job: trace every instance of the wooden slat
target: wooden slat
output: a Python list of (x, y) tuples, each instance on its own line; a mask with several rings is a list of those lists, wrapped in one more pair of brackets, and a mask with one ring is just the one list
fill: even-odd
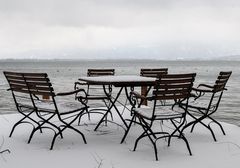
[(115, 69), (88, 69), (87, 75), (90, 76), (97, 76), (110, 75), (114, 75), (115, 73)]
[(32, 94), (46, 96), (55, 96), (55, 93), (54, 92), (50, 92), (38, 91), (31, 91)]
[(196, 73), (191, 73), (187, 74), (172, 74), (162, 75), (161, 78), (184, 78), (182, 79), (187, 78), (191, 78), (196, 76)]
[(225, 71), (227, 72), (221, 71), (219, 75), (226, 75), (230, 76), (232, 73), (232, 71)]
[(182, 83), (184, 84), (179, 84), (171, 85), (167, 84), (169, 85), (160, 84), (159, 87), (159, 89), (172, 89), (176, 88), (174, 89), (183, 88), (188, 88), (193, 84), (189, 83)]
[(32, 87), (30, 85), (29, 89), (31, 90), (32, 89), (40, 91), (53, 91), (53, 88), (51, 87), (42, 87), (40, 86)]
[(163, 96), (160, 95), (156, 96), (155, 99), (160, 100), (173, 100), (171, 99), (175, 100), (178, 99), (182, 99), (186, 98), (190, 96), (189, 94), (180, 94), (178, 95), (161, 95)]
[(153, 93), (157, 99), (164, 100), (177, 99), (181, 99), (186, 98), (190, 96), (190, 94), (196, 74), (194, 73), (190, 74), (171, 74), (163, 75), (159, 77), (159, 80), (157, 80), (157, 85), (156, 85), (154, 90)]
[(184, 88), (186, 89), (176, 90), (178, 89), (168, 90), (158, 90), (153, 92), (153, 94), (158, 95), (162, 95), (167, 94), (165, 95), (170, 94), (174, 94), (172, 95), (177, 94), (182, 94), (189, 93), (189, 88)]
[(16, 87), (10, 89), (13, 91), (18, 92), (25, 93), (29, 94), (29, 90), (21, 88), (14, 88)]
[(9, 84), (23, 84), (24, 85), (25, 84), (26, 86), (26, 82), (24, 81), (20, 81), (12, 80), (8, 80), (9, 82)]
[(184, 79), (180, 78), (181, 79), (173, 78), (161, 78), (160, 81), (157, 81), (161, 84), (169, 84), (169, 83), (174, 84), (183, 83), (181, 84), (187, 83), (191, 83), (193, 79), (191, 78)]
[(168, 72), (168, 68), (143, 68), (140, 70), (140, 74), (141, 76), (150, 77), (158, 77), (160, 75), (169, 73)]
[(28, 81), (45, 81), (45, 82), (49, 81), (49, 79), (45, 77), (40, 77), (42, 78), (38, 77), (26, 77), (24, 78)]
[(32, 86), (36, 85), (40, 87), (41, 86), (52, 86), (51, 83), (41, 82), (27, 82), (28, 85), (34, 85)]
[(5, 71), (3, 72), (7, 77), (7, 75), (16, 76), (22, 76), (20, 75), (29, 76), (46, 76), (47, 78), (47, 74), (45, 73), (24, 73), (26, 72), (22, 73), (16, 72)]

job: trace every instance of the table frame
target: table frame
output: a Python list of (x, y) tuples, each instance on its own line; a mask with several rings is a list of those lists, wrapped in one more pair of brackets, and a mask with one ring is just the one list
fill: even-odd
[[(155, 85), (156, 78), (146, 77), (134, 75), (128, 76), (130, 75), (123, 75), (119, 76), (115, 75), (115, 76), (87, 77), (81, 77), (77, 80), (82, 81), (83, 81), (90, 85), (92, 84), (95, 85), (102, 85), (103, 87), (104, 92), (108, 98), (111, 104), (108, 108), (106, 112), (100, 120), (94, 130), (95, 131), (97, 130), (100, 125), (104, 120), (108, 114), (109, 113), (110, 113), (112, 108), (114, 108), (116, 111), (121, 120), (127, 129), (129, 127), (119, 111), (115, 104), (117, 101), (123, 90), (124, 88), (126, 96), (129, 101), (131, 101), (128, 93), (128, 89), (126, 88), (130, 87), (132, 91), (135, 88), (133, 87), (149, 86), (147, 90), (146, 94), (150, 91), (151, 87), (151, 86)], [(113, 85), (114, 87), (118, 87), (120, 88), (117, 93), (116, 97), (114, 99), (107, 91), (107, 90), (106, 86), (110, 86), (108, 85)]]

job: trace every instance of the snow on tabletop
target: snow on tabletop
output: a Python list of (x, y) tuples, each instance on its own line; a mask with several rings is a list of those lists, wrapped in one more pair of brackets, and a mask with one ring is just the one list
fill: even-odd
[(155, 78), (145, 77), (134, 75), (120, 75), (118, 76), (105, 76), (89, 77), (80, 77), (79, 79), (87, 80), (91, 81), (106, 82), (146, 82), (144, 81), (150, 82), (155, 81)]

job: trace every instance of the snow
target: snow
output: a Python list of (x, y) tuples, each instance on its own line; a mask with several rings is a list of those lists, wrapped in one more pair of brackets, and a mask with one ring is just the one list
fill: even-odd
[[(164, 140), (159, 140), (157, 145), (159, 161), (155, 161), (154, 152), (149, 139), (145, 138), (139, 142), (137, 150), (133, 152), (134, 141), (143, 130), (138, 125), (134, 125), (130, 131), (125, 143), (119, 144), (124, 133), (123, 129), (117, 125), (110, 123), (106, 126), (102, 125), (97, 131), (93, 131), (99, 118), (96, 113), (91, 115), (91, 121), (88, 121), (87, 116), (83, 118), (81, 126), (73, 125), (83, 132), (87, 140), (87, 144), (84, 143), (80, 135), (70, 130), (66, 130), (63, 135), (63, 139), (57, 138), (53, 151), (48, 150), (54, 133), (49, 130), (44, 130), (42, 134), (38, 132), (35, 134), (30, 144), (26, 144), (31, 131), (31, 125), (22, 125), (17, 127), (11, 138), (8, 137), (13, 124), (21, 118), (21, 114), (8, 114), (0, 116), (0, 142), (3, 142), (0, 150), (9, 149), (11, 153), (4, 153), (0, 154), (0, 168), (36, 168), (49, 167), (64, 168), (68, 167), (105, 168), (128, 168), (132, 167), (143, 168), (157, 168), (161, 167), (165, 168), (186, 167), (202, 168), (206, 167), (229, 168), (239, 167), (240, 151), (240, 128), (234, 125), (222, 123), (227, 135), (223, 135), (218, 127), (214, 125), (213, 126), (218, 142), (214, 142), (210, 132), (200, 125), (196, 126), (194, 132), (190, 133), (189, 129), (185, 130), (185, 135), (189, 141), (193, 156), (189, 156), (185, 143), (179, 139), (172, 139), (170, 147), (167, 147), (167, 142)], [(113, 119), (120, 124), (122, 124), (116, 114)], [(129, 111), (124, 111), (124, 118), (129, 117)], [(169, 126), (167, 121), (164, 126)]]
[(116, 82), (153, 82), (157, 79), (156, 78), (146, 77), (134, 75), (117, 75), (113, 76), (105, 76), (89, 77), (80, 77), (79, 80), (95, 82), (103, 82), (103, 83), (107, 82), (111, 83)]

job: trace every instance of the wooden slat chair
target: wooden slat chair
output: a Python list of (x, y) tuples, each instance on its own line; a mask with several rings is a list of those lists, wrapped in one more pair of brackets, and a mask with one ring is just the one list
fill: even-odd
[[(183, 130), (190, 126), (192, 126), (191, 131), (192, 132), (196, 124), (200, 124), (207, 128), (211, 133), (214, 140), (216, 142), (216, 138), (213, 130), (212, 129), (210, 124), (213, 123), (217, 124), (220, 128), (223, 134), (225, 135), (225, 132), (222, 126), (217, 120), (213, 118), (213, 114), (217, 111), (223, 95), (224, 90), (227, 90), (226, 87), (227, 82), (229, 79), (232, 73), (231, 71), (227, 72), (220, 72), (216, 80), (214, 85), (200, 84), (199, 84), (197, 88), (193, 88), (193, 93), (194, 95), (193, 100), (189, 101), (188, 110), (188, 114), (194, 120), (186, 124), (186, 125)], [(183, 105), (185, 105), (184, 102)], [(210, 119), (208, 120), (205, 119)]]
[[(168, 74), (168, 68), (142, 68), (140, 71), (140, 76), (149, 77), (158, 78), (158, 76)], [(148, 88), (145, 86), (143, 87), (141, 87), (141, 95), (145, 96), (147, 93)], [(144, 105), (148, 105), (148, 104), (147, 100), (145, 100), (141, 103)]]
[(140, 70), (140, 74), (141, 76), (150, 77), (154, 77), (156, 78), (160, 75), (168, 74), (168, 68), (143, 68)]
[[(33, 130), (29, 138), (28, 142), (29, 144), (35, 132), (46, 128), (53, 130), (55, 134), (54, 134), (51, 145), (50, 150), (53, 149), (56, 137), (60, 135), (63, 139), (62, 132), (68, 128), (78, 133), (82, 136), (84, 143), (86, 143), (86, 139), (82, 132), (72, 126), (73, 122), (78, 119), (81, 114), (88, 108), (80, 99), (86, 94), (83, 89), (76, 90), (71, 92), (66, 92), (55, 94), (54, 90), (50, 81), (46, 73), (31, 73), (9, 72), (4, 72), (5, 75), (9, 83), (13, 96), (15, 102), (18, 110), (24, 117), (14, 125), (13, 131), (15, 127), (21, 123), (24, 123), (26, 119), (31, 121), (27, 121), (33, 125), (34, 125)], [(57, 104), (56, 97), (74, 95), (81, 92), (82, 93), (82, 97), (78, 97), (80, 102), (77, 107), (71, 107), (70, 109), (64, 108), (66, 110), (61, 110)], [(17, 102), (16, 92), (24, 93), (27, 98), (27, 105)], [(21, 108), (27, 109), (27, 116)], [(44, 97), (48, 97), (48, 100), (44, 99)], [(35, 113), (35, 117), (30, 117)]]
[[(90, 119), (90, 113), (95, 113), (104, 115), (107, 110), (109, 107), (109, 103), (108, 98), (104, 92), (103, 87), (104, 86), (94, 85), (90, 85), (84, 82), (75, 82), (74, 89), (77, 90), (78, 88), (82, 88), (83, 86), (87, 86), (86, 90), (87, 94), (85, 101), (87, 105), (91, 108), (87, 110), (85, 114), (89, 115), (88, 116), (89, 121)], [(115, 75), (115, 69), (88, 69), (87, 72), (87, 76), (91, 77), (106, 76), (111, 76)], [(110, 85), (106, 87), (108, 88), (108, 94), (112, 94), (112, 86)], [(81, 119), (82, 115), (81, 115), (79, 119), (78, 125), (79, 124), (80, 124)], [(78, 96), (78, 94), (76, 94), (76, 99)], [(111, 118), (113, 119), (111, 112)]]
[[(189, 74), (173, 74), (161, 75), (156, 81), (156, 85), (153, 90), (151, 95), (149, 95), (146, 97), (139, 94), (135, 92), (131, 92), (133, 103), (134, 101), (132, 111), (134, 115), (128, 127), (128, 131), (133, 123), (139, 123), (143, 129), (143, 133), (136, 139), (134, 147), (134, 151), (136, 150), (139, 140), (147, 136), (153, 145), (155, 154), (156, 161), (158, 160), (157, 149), (156, 144), (158, 139), (164, 138), (168, 138), (168, 147), (172, 137), (176, 137), (180, 138), (184, 140), (187, 146), (190, 156), (192, 153), (189, 144), (183, 133), (180, 132), (180, 130), (184, 124), (186, 120), (187, 106), (185, 108), (180, 107), (178, 103), (179, 101), (184, 99), (187, 105), (188, 101), (196, 74), (193, 73)], [(169, 131), (165, 132), (160, 127), (159, 130), (161, 131), (153, 131), (152, 126), (157, 121), (161, 122), (166, 120), (170, 120), (173, 125), (173, 131)], [(146, 99), (153, 102), (151, 107), (146, 108), (141, 106), (139, 107), (135, 106), (138, 99)], [(158, 100), (164, 101), (167, 100), (168, 102), (172, 101), (172, 104), (164, 105)], [(140, 122), (134, 121), (135, 116)], [(174, 122), (179, 119), (178, 123)]]
[(111, 75), (111, 76), (115, 75), (115, 69), (88, 69), (87, 74), (87, 76), (106, 76)]
[[(148, 77), (159, 78), (160, 75), (164, 75), (168, 74), (168, 68), (141, 68), (140, 71), (140, 76)], [(148, 89), (150, 89), (146, 86), (142, 86), (141, 89), (141, 94), (144, 98), (148, 93)], [(146, 99), (142, 99), (142, 100), (139, 104), (147, 106), (148, 104), (148, 100)], [(129, 130), (127, 129), (124, 136), (123, 137), (121, 141), (121, 143), (123, 143), (127, 135)], [(127, 104), (128, 99), (126, 99), (124, 107), (122, 113), (123, 115), (123, 111), (124, 112), (126, 108), (129, 110), (126, 106)], [(161, 103), (165, 103), (165, 101), (161, 100)]]
[[(141, 68), (140, 71), (140, 76), (149, 77), (157, 78), (159, 75), (168, 74), (168, 68)], [(142, 86), (141, 89), (141, 95), (145, 96), (147, 94), (148, 88), (147, 86)], [(126, 99), (122, 113), (123, 114), (126, 108), (129, 110), (126, 106), (128, 101), (128, 99)], [(143, 102), (140, 102), (144, 105), (148, 105), (148, 104), (147, 100), (143, 100)]]
[(10, 133), (9, 137), (11, 137), (16, 127), (21, 124), (28, 124), (32, 125), (33, 129), (37, 126), (39, 126), (39, 118), (37, 117), (36, 116), (35, 110), (31, 100), (31, 96), (30, 96), (26, 82), (22, 73), (8, 72), (4, 72), (4, 74), (9, 84), (10, 89), (9, 87), (8, 91), (11, 91), (13, 99), (15, 103), (17, 111), (22, 115), (22, 118), (14, 124), (14, 125)]

